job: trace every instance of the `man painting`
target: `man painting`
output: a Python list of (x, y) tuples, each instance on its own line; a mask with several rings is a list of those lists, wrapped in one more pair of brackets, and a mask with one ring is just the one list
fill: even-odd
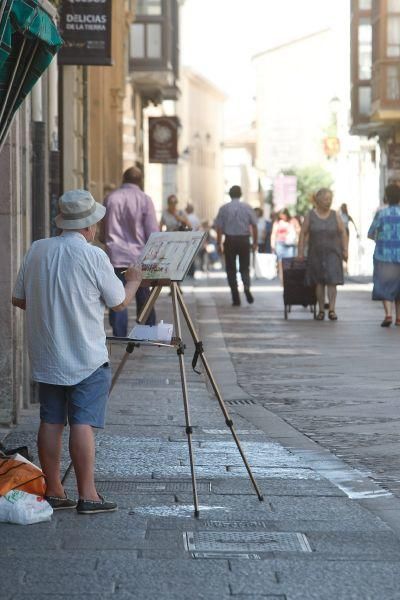
[[(142, 274), (138, 267), (130, 267), (125, 274), (127, 282), (125, 288), (115, 274), (107, 256), (100, 248), (90, 245), (96, 234), (97, 224), (104, 216), (106, 209), (85, 190), (72, 190), (64, 194), (59, 201), (60, 212), (54, 221), (62, 231), (60, 236), (35, 241), (23, 259), (13, 293), (12, 304), (26, 311), (27, 341), (33, 380), (38, 382), (41, 420), (38, 435), (39, 458), (47, 483), (46, 498), (54, 510), (76, 508), (79, 514), (89, 514), (116, 510), (117, 505), (104, 499), (97, 493), (94, 480), (95, 448), (93, 428), (104, 428), (106, 406), (111, 380), (111, 375), (104, 328), (104, 310), (106, 305), (117, 312), (125, 310), (140, 286)], [(78, 502), (67, 498), (60, 479), (60, 466), (63, 430), (68, 421), (70, 426), (69, 449), (76, 476), (79, 496)]]

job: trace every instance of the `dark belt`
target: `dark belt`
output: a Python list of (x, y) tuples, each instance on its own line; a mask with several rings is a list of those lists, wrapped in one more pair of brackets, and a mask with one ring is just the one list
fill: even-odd
[(228, 239), (243, 239), (245, 238), (249, 239), (250, 237), (250, 235), (246, 234), (242, 235), (238, 234), (239, 235), (231, 235), (225, 234), (225, 238)]

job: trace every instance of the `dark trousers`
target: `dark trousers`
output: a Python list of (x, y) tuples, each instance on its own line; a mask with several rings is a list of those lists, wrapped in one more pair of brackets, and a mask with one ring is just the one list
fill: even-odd
[[(111, 310), (109, 312), (109, 323), (112, 328), (114, 337), (127, 337), (128, 333), (128, 309), (123, 309), (125, 310), (116, 312)], [(136, 293), (136, 302), (137, 316), (138, 318), (150, 294), (150, 288), (139, 288)], [(156, 314), (154, 308), (153, 308), (146, 322), (146, 325), (154, 326), (156, 322)], [(124, 274), (121, 272), (126, 270), (126, 268), (115, 268), (114, 270), (117, 276), (125, 286), (126, 281)]]
[(239, 297), (238, 290), (236, 264), (237, 256), (239, 259), (239, 269), (245, 290), (250, 288), (250, 241), (249, 236), (225, 236), (224, 249), (225, 263), (228, 282), (232, 293), (232, 297), (235, 302)]

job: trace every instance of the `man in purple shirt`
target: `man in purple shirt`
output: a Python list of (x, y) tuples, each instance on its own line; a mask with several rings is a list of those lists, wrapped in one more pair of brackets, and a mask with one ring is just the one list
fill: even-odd
[[(151, 233), (159, 230), (153, 203), (150, 197), (145, 194), (140, 187), (142, 182), (142, 171), (136, 167), (131, 167), (124, 172), (122, 186), (108, 195), (105, 200), (106, 212), (103, 231), (100, 240), (105, 244), (107, 253), (118, 277), (125, 285), (124, 271), (138, 259)], [(109, 319), (114, 336), (126, 337), (128, 333), (128, 309), (118, 312), (110, 311)], [(149, 288), (142, 287), (137, 290), (136, 297), (137, 315), (138, 317), (150, 294)], [(155, 311), (153, 309), (145, 324), (154, 325), (156, 321)]]

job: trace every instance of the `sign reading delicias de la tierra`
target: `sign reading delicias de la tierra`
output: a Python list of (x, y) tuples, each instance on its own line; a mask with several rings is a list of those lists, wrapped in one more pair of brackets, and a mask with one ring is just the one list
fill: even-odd
[(155, 163), (172, 164), (177, 163), (178, 155), (178, 150), (177, 146), (178, 138), (178, 128), (179, 122), (177, 117), (149, 117), (149, 163)]
[(111, 18), (112, 0), (63, 0), (61, 5), (60, 18), (60, 31), (64, 41), (64, 45), (58, 55), (59, 64), (70, 65), (112, 65), (111, 48)]

